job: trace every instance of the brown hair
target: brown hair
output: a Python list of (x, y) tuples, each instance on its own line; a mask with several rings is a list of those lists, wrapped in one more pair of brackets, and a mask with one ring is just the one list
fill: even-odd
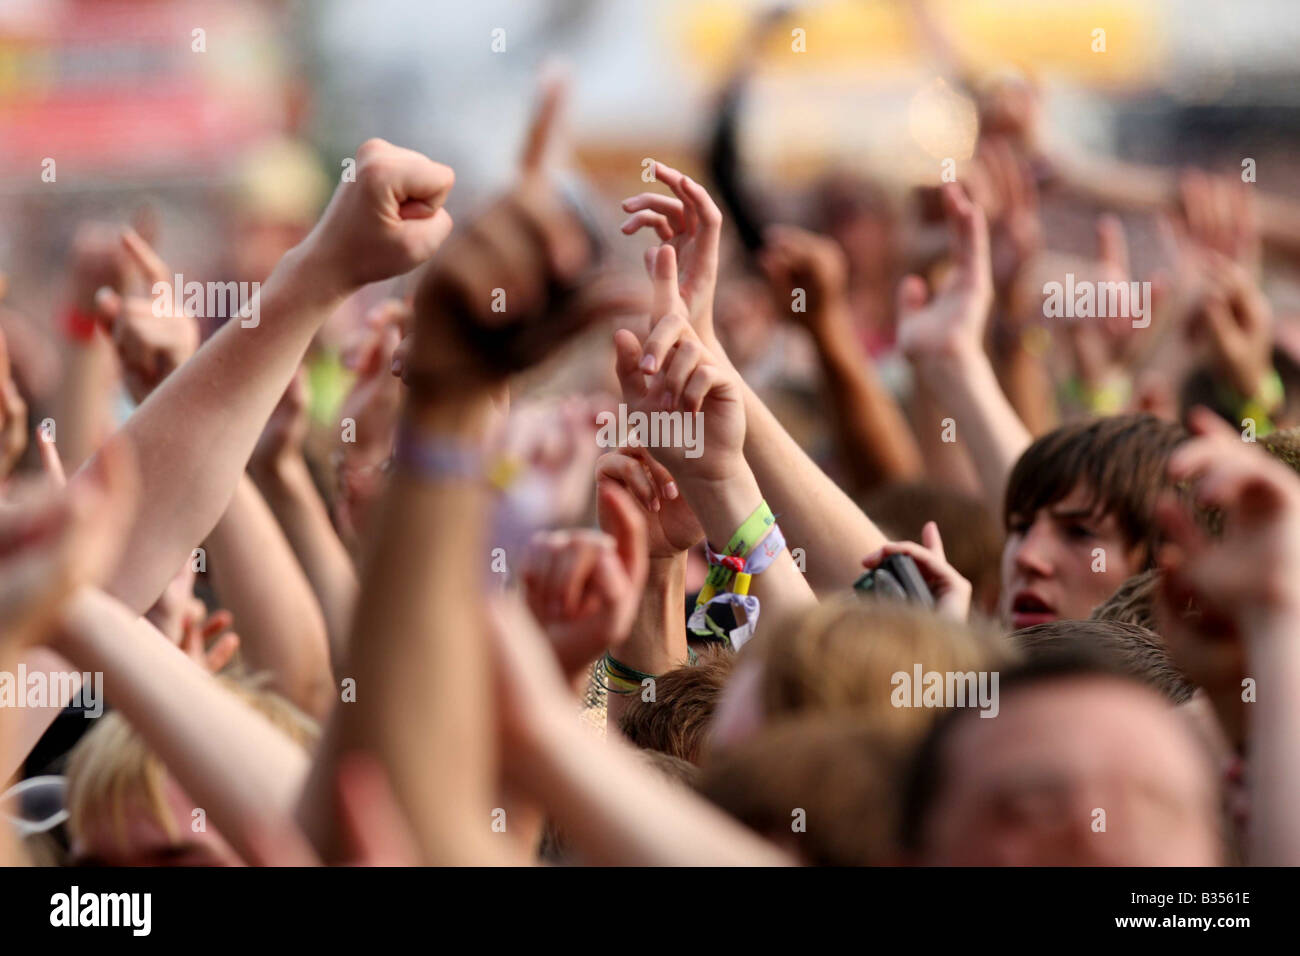
[(1094, 609), (1089, 620), (1108, 621), (1137, 625), (1154, 632), (1159, 631), (1155, 607), (1156, 595), (1160, 585), (1161, 576), (1159, 569), (1149, 569), (1126, 579), (1112, 595)]
[(910, 674), (919, 662), (924, 670), (965, 672), (995, 669), (1014, 655), (1014, 647), (1000, 635), (984, 627), (950, 620), (918, 607), (902, 603), (863, 600), (855, 595), (844, 595), (821, 602), (786, 627), (769, 632), (755, 648), (762, 663), (760, 698), (765, 717), (772, 720), (813, 713), (853, 714), (868, 726), (907, 741), (923, 732), (936, 714), (934, 708), (896, 708), (891, 702), (893, 675), (901, 671)]
[(1271, 455), (1295, 471), (1300, 473), (1300, 426), (1276, 431), (1258, 440), (1260, 445)]
[(1160, 538), (1153, 514), (1157, 496), (1168, 484), (1165, 464), (1175, 447), (1188, 436), (1183, 427), (1144, 413), (1116, 416), (1062, 426), (1035, 440), (1016, 462), (1008, 481), (1004, 504), (1004, 523), (1009, 531), (1018, 520), (1031, 519), (1035, 513), (1067, 497), (1080, 483), (1091, 493), (1091, 506), (1102, 514), (1114, 515), (1130, 546), (1143, 546), (1142, 563), (1151, 567)]
[(678, 667), (655, 678), (654, 701), (646, 701), (639, 695), (632, 695), (619, 723), (620, 730), (631, 743), (640, 748), (657, 751), (697, 764), (703, 753), (712, 717), (722, 693), (724, 684), (732, 669), (735, 655), (719, 648), (702, 651), (696, 665)]
[(753, 738), (708, 759), (697, 789), (708, 799), (749, 828), (798, 854), (807, 864), (835, 866), (874, 865), (892, 862), (896, 812), (895, 783), (903, 765), (901, 749), (888, 738), (847, 717), (815, 715), (766, 728)]
[(1162, 639), (1153, 631), (1137, 624), (1108, 620), (1061, 620), (1029, 627), (1016, 632), (1012, 636), (1031, 661), (1050, 653), (1056, 655), (1065, 652), (1086, 652), (1111, 665), (1118, 671), (1135, 677), (1158, 691), (1174, 703), (1183, 703), (1191, 698), (1195, 688), (1174, 664)]

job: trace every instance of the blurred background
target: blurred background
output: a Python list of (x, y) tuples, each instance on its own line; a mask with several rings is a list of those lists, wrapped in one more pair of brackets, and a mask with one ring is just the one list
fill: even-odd
[[(457, 169), (457, 185), (448, 208), (463, 217), (511, 175), (540, 71), (548, 61), (563, 60), (572, 79), (568, 165), (586, 179), (613, 234), (620, 218), (614, 199), (641, 190), (642, 160), (651, 156), (679, 166), (711, 185), (708, 148), (722, 133), (735, 165), (777, 218), (807, 222), (828, 174), (843, 169), (891, 201), (938, 180), (943, 159), (968, 160), (984, 124), (1007, 120), (1055, 167), (1115, 159), (1172, 170), (1189, 163), (1235, 177), (1245, 156), (1256, 160), (1261, 188), (1276, 196), (1300, 196), (1295, 177), (1300, 27), (1293, 0), (813, 0), (782, 5), (785, 17), (763, 21), (778, 5), (758, 0), (366, 0), (0, 0), (0, 271), (7, 276), (8, 302), (35, 318), (50, 316), (64, 300), (69, 249), (81, 221), (134, 222), (186, 276), (257, 280), (310, 228), (358, 143), (373, 135), (421, 150)], [(1044, 209), (1053, 242), (1091, 247), (1091, 217), (1074, 230)], [(1138, 273), (1152, 235), (1139, 223), (1131, 239)], [(1134, 172), (1126, 180), (1151, 193), (1169, 191)]]
[[(40, 296), (78, 218), (128, 214), (147, 201), (161, 219), (171, 260), (199, 271), (213, 267), (211, 234), (233, 229), (255, 208), (278, 216), (314, 215), (356, 145), (372, 134), (425, 151), (456, 168), (459, 180), (451, 211), (463, 211), (510, 172), (540, 64), (556, 56), (568, 62), (573, 78), (572, 136), (579, 167), (618, 196), (636, 188), (644, 156), (684, 161), (706, 134), (717, 89), (742, 51), (757, 57), (739, 122), (744, 152), (757, 177), (806, 181), (828, 164), (846, 160), (888, 182), (934, 180), (933, 157), (969, 154), (976, 130), (941, 94), (946, 68), (906, 0), (816, 0), (790, 4), (789, 27), (772, 31), (755, 51), (746, 36), (755, 14), (775, 5), (757, 0), (475, 0), (313, 0), (0, 0), (0, 256), (15, 295)], [(1294, 192), (1286, 143), (1298, 127), (1300, 23), (1289, 0), (936, 0), (926, 5), (962, 58), (989, 72), (1011, 67), (1033, 77), (1043, 93), (1045, 134), (1060, 149), (1083, 148), (1151, 162), (1217, 164), (1240, 156), (1241, 141), (1267, 172), (1269, 190)], [(1106, 52), (1092, 52), (1091, 30), (1106, 29)], [(806, 30), (806, 53), (791, 52), (793, 29)], [(41, 181), (45, 158), (56, 161), (56, 182)]]

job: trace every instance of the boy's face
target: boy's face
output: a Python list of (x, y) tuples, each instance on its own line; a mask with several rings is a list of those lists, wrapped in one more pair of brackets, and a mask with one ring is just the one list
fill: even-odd
[(1089, 509), (1090, 490), (1080, 484), (1066, 497), (1023, 520), (1012, 520), (1003, 551), (1000, 614), (1015, 630), (1060, 619), (1086, 619), (1094, 608), (1112, 594), (1124, 580), (1136, 572), (1140, 549), (1128, 544), (1114, 516)]

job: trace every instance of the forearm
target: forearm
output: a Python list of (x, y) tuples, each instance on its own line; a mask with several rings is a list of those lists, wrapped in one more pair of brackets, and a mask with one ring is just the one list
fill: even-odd
[(66, 469), (70, 474), (87, 461), (113, 426), (111, 397), (113, 393), (112, 386), (117, 374), (111, 346), (106, 336), (97, 335), (86, 342), (67, 342), (63, 349), (63, 375), (54, 400), (53, 417), (56, 424), (58, 451)]
[(276, 517), (315, 593), (328, 633), (331, 659), (337, 666), (345, 657), (346, 640), (356, 602), (358, 587), (356, 571), (345, 547), (334, 530), (325, 505), (317, 491), (305, 460), (298, 454), (276, 464), (273, 468), (253, 473), (255, 482)]
[(311, 588), (278, 524), (250, 478), (241, 477), (229, 506), (206, 542), (209, 574), (222, 606), (231, 612), (240, 638), (241, 657), (252, 670), (270, 672), (273, 688), (318, 719), (327, 713), (334, 696), (329, 652), (324, 619)]
[[(687, 554), (683, 552), (669, 558), (651, 558), (646, 583), (631, 631), (626, 639), (614, 652), (617, 659), (628, 667), (646, 674), (660, 675), (685, 663), (688, 657), (688, 649), (685, 624), (685, 577)], [(630, 696), (611, 693), (607, 697), (607, 728), (616, 732)]]
[(294, 250), (281, 261), (261, 292), (257, 327), (244, 328), (239, 319), (232, 319), (178, 370), (163, 381), (112, 440), (127, 443), (134, 454), (140, 476), (140, 499), (149, 505), (140, 509), (128, 538), (119, 568), (105, 589), (140, 613), (149, 607), (190, 552), (211, 531), (226, 508), (262, 428), (293, 375), (317, 328), (341, 299), (339, 294), (327, 292)]
[(745, 458), (774, 513), (778, 514), (789, 547), (801, 547), (806, 555), (806, 581), (819, 595), (849, 588), (860, 571), (861, 558), (885, 543), (887, 539), (870, 519), (834, 481), (823, 472), (791, 436), (748, 385), (744, 386), (746, 423)]
[[(308, 833), (327, 862), (339, 862), (342, 852), (331, 801), (338, 755), (354, 750), (369, 750), (384, 764), (399, 803), (418, 837), (423, 861), (433, 864), (480, 864), (499, 852), (490, 841), (495, 752), (485, 623), (486, 525), (491, 501), (486, 483), (464, 477), (419, 475), (398, 468), (379, 502), (349, 647), (349, 657), (339, 676), (355, 680), (356, 700), (337, 705), (300, 814)], [(407, 412), (409, 426), (417, 428), (422, 441), (478, 446), (482, 438), (489, 403), (468, 402)]]
[(920, 452), (909, 426), (896, 403), (881, 383), (870, 360), (854, 340), (845, 318), (830, 317), (820, 323), (814, 337), (833, 403), (845, 463), (852, 470), (859, 488), (867, 489), (886, 482), (912, 479), (923, 473)]
[(914, 363), (917, 373), (938, 403), (942, 414), (953, 419), (958, 441), (966, 445), (979, 475), (985, 501), (995, 519), (1000, 520), (1006, 484), (1013, 467), (1032, 439), (1002, 391), (989, 360), (982, 350), (973, 348), (939, 356), (930, 357)]
[(104, 675), (104, 695), (126, 718), (223, 835), (246, 860), (256, 860), (256, 833), (272, 832), (291, 813), (308, 771), (308, 757), (296, 744), (224, 688), (214, 678), (120, 602), (98, 590), (84, 589), (73, 598), (63, 616), (56, 649), (83, 671)]
[(1052, 381), (1043, 362), (1026, 349), (1017, 334), (1016, 340), (998, 351), (996, 357), (996, 376), (1009, 404), (1030, 435), (1042, 435), (1056, 427), (1058, 422), (1055, 392)]
[(1295, 813), (1295, 795), (1300, 792), (1300, 701), (1293, 689), (1300, 684), (1300, 646), (1296, 642), (1300, 612), (1277, 616), (1247, 638), (1248, 667), (1258, 686), (1257, 701), (1248, 705), (1251, 810), (1249, 857), (1250, 865), (1300, 865), (1300, 820)]
[(675, 786), (643, 762), (618, 737), (601, 741), (573, 722), (558, 722), (548, 729), (529, 766), (524, 769), (531, 788), (586, 863), (597, 865), (687, 866), (751, 866), (786, 865), (791, 862), (785, 855), (682, 786)]
[[(69, 702), (71, 698), (49, 702), (47, 707), (0, 708), (0, 712), (17, 713), (6, 727), (8, 738), (0, 743), (0, 780), (0, 784), (16, 774), (46, 732)], [(31, 647), (17, 656), (16, 662), (22, 665), (28, 674), (42, 673), (46, 675), (71, 672), (72, 668), (57, 654), (45, 647)], [(51, 681), (49, 687), (65, 686)], [(75, 694), (75, 688), (69, 685), (68, 690)], [(12, 674), (15, 668), (4, 668)]]

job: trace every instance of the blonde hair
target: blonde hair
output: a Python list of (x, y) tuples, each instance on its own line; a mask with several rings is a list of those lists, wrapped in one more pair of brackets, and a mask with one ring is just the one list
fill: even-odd
[(894, 706), (891, 702), (893, 676), (900, 671), (910, 675), (918, 663), (924, 671), (961, 672), (996, 669), (1016, 659), (1017, 651), (1003, 635), (986, 625), (961, 623), (909, 604), (846, 595), (821, 602), (785, 627), (774, 629), (754, 648), (762, 665), (760, 697), (766, 721), (817, 713), (851, 715), (864, 719), (864, 725), (906, 741), (923, 734), (938, 711)]
[[(145, 806), (173, 842), (181, 839), (177, 824), (167, 808), (164, 788), (167, 777), (166, 767), (127, 720), (117, 711), (100, 716), (93, 728), (84, 735), (69, 754), (67, 772), (68, 830), (74, 839), (84, 831), (90, 820), (109, 813), (118, 845), (126, 845), (126, 810), (135, 803)], [(313, 746), (319, 735), (319, 726), (285, 698), (261, 687), (265, 677), (236, 679), (226, 676), (215, 677), (223, 686), (305, 750)]]

